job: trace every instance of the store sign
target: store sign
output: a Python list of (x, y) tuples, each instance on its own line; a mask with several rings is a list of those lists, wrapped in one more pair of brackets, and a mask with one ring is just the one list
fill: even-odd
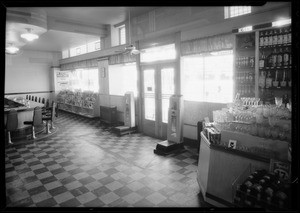
[(245, 26), (247, 27), (240, 28), (239, 27), (238, 32), (245, 32), (252, 31), (253, 27), (251, 26)]

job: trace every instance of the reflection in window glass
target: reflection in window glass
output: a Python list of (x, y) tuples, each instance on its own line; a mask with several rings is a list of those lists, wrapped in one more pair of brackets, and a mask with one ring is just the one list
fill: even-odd
[(155, 119), (155, 101), (154, 97), (152, 97), (146, 98), (148, 97), (144, 98), (145, 106), (145, 119), (152, 120), (154, 121)]
[(76, 90), (78, 89), (82, 91), (88, 91), (99, 92), (99, 83), (98, 72), (98, 68), (95, 68), (91, 69), (77, 69), (71, 72), (70, 79), (70, 89), (72, 90)]
[(185, 101), (186, 100), (208, 102), (224, 103), (233, 102), (233, 56), (232, 51), (222, 51), (213, 53), (203, 56), (187, 56), (183, 58), (183, 71), (184, 75), (183, 82), (183, 92)]
[(175, 59), (176, 57), (176, 55), (175, 44), (169, 44), (171, 45), (167, 45), (156, 47), (145, 49), (141, 51), (140, 58), (141, 62), (151, 62), (155, 61), (168, 60)]
[(133, 92), (136, 97), (137, 95), (137, 74), (136, 63), (129, 63), (131, 64), (121, 65), (110, 65), (109, 68), (109, 94), (112, 95), (119, 95), (123, 96), (126, 92), (131, 91)]

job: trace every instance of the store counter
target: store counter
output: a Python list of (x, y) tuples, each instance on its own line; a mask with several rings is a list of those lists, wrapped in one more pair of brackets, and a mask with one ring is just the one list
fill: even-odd
[[(18, 138), (25, 137), (30, 134), (30, 127), (29, 125), (24, 125), (24, 121), (31, 121), (33, 118), (33, 109), (38, 106), (43, 108), (44, 104), (32, 101), (26, 100), (18, 102), (15, 101), (10, 99), (4, 98), (4, 124), (6, 124), (7, 116), (6, 116), (8, 112), (12, 109), (15, 109), (18, 113), (18, 126), (17, 130), (12, 133), (12, 139), (14, 138)], [(37, 133), (43, 130), (44, 127), (40, 127), (42, 128), (37, 128)], [(26, 131), (26, 129), (29, 129), (29, 130)]]
[[(219, 145), (211, 143), (206, 137), (202, 131), (201, 134), (201, 142), (200, 147), (198, 164), (197, 179), (200, 189), (205, 201), (217, 207), (233, 207), (233, 195), (234, 191), (233, 186), (233, 182), (248, 168), (250, 164), (253, 169), (264, 169), (269, 170), (270, 162), (270, 158), (259, 154), (238, 149), (233, 149), (221, 144)], [(256, 140), (251, 142), (255, 144)]]

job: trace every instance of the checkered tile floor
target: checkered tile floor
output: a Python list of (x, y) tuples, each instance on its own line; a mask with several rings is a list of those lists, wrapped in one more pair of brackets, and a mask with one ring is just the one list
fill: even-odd
[(171, 154), (165, 157), (153, 154), (158, 140), (139, 133), (119, 137), (111, 133), (101, 125), (97, 119), (90, 119), (64, 112), (61, 112), (56, 120), (59, 130), (56, 134), (47, 138), (30, 143), (11, 146), (6, 148), (5, 152), (6, 190), (6, 203), (9, 208), (18, 206), (27, 207), (202, 207), (206, 205), (199, 194), (199, 189), (196, 178), (197, 162), (198, 157), (196, 149), (191, 149), (187, 147), (179, 152)]

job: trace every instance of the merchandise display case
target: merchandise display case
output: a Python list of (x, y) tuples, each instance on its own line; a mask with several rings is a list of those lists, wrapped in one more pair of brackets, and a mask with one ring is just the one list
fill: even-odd
[(93, 118), (95, 117), (99, 117), (99, 114), (96, 109), (98, 109), (97, 104), (98, 106), (98, 93), (94, 93), (89, 91), (85, 91), (83, 92), (79, 90), (74, 91), (74, 92), (70, 90), (64, 90), (59, 92), (56, 98), (57, 98), (57, 102), (59, 107), (59, 109), (63, 110), (77, 114), (84, 116)]

